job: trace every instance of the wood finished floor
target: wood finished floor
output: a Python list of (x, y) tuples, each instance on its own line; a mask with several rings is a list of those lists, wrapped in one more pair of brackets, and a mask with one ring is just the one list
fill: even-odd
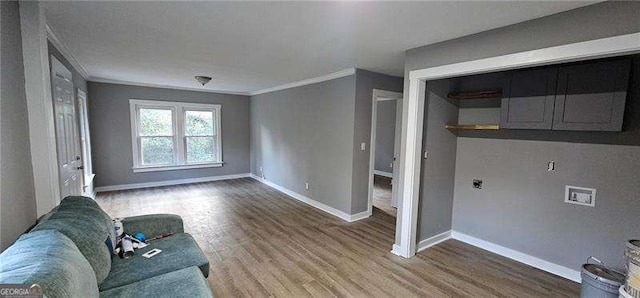
[(377, 208), (386, 213), (392, 216), (397, 217), (397, 209), (391, 206), (392, 194), (392, 187), (391, 183), (392, 179), (390, 178), (378, 175), (374, 175), (373, 196), (373, 201), (372, 203), (373, 207)]
[(375, 209), (372, 217), (352, 223), (348, 223), (291, 198), (250, 178), (214, 182), (136, 190), (101, 193), (95, 199), (113, 218), (154, 213), (174, 213), (183, 216), (186, 231), (193, 235), (211, 262), (211, 267), (208, 281), (216, 297), (265, 297), (269, 296), (286, 297), (408, 297), (412, 296), (431, 297), (575, 297), (580, 293), (578, 284), (454, 240), (447, 241), (419, 253), (414, 258), (405, 259), (389, 253), (394, 238), (395, 218)]

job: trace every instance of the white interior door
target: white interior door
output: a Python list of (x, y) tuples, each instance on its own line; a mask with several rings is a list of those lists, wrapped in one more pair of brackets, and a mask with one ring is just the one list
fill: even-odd
[(394, 143), (394, 157), (393, 161), (392, 196), (391, 205), (397, 209), (398, 204), (398, 200), (399, 194), (398, 195), (399, 186), (398, 188), (399, 174), (399, 156), (401, 141), (402, 117), (402, 99), (401, 97), (396, 100), (396, 117), (395, 130), (394, 134), (395, 138)]
[(55, 122), (56, 144), (61, 198), (71, 195), (82, 195), (82, 164), (79, 149), (80, 145), (77, 127), (77, 123), (75, 99), (73, 92), (72, 74), (65, 66), (58, 61), (55, 57), (51, 56), (52, 70), (51, 78), (52, 92)]

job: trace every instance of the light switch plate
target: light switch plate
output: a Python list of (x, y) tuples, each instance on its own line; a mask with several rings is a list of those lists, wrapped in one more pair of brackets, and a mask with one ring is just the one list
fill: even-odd
[(366, 143), (362, 142), (360, 148), (361, 151), (365, 151), (366, 149)]
[(595, 206), (596, 190), (595, 188), (589, 188), (581, 187), (566, 185), (565, 190), (565, 202), (568, 203), (580, 205), (593, 207)]

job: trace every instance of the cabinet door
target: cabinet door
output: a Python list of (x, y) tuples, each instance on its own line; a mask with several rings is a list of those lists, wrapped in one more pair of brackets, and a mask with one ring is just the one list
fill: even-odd
[(515, 71), (508, 75), (503, 88), (503, 96), (501, 106), (500, 128), (523, 129), (536, 129), (549, 130), (552, 128), (554, 103), (557, 73), (557, 68), (545, 68), (541, 69), (533, 69), (529, 70)]
[(630, 67), (630, 60), (614, 60), (573, 66), (561, 67), (559, 71), (557, 93), (555, 105), (553, 128), (555, 130), (613, 131), (621, 131), (622, 127)]

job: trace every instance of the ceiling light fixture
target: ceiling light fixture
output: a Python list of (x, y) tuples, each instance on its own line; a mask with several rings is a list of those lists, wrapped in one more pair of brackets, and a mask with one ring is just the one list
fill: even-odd
[(212, 80), (212, 78), (207, 76), (195, 76), (195, 78), (198, 82), (202, 84), (202, 86), (206, 85), (208, 83)]

